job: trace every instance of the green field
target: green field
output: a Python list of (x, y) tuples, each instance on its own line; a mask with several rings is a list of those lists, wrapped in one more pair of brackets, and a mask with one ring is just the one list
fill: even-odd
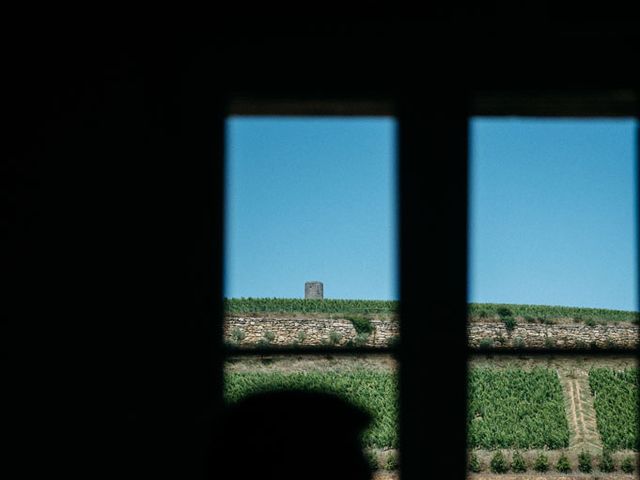
[[(503, 369), (477, 367), (469, 369), (468, 446), (474, 449), (532, 449), (536, 448), (561, 449), (569, 446), (569, 432), (563, 399), (563, 392), (555, 370), (541, 367), (525, 370), (517, 368)], [(225, 372), (225, 401), (232, 403), (252, 393), (276, 389), (300, 389), (335, 393), (372, 414), (373, 422), (363, 439), (365, 447), (374, 448), (396, 448), (398, 444), (397, 420), (398, 412), (396, 376), (393, 372), (360, 369), (352, 371), (266, 372)], [(596, 368), (589, 371), (589, 383), (593, 393), (598, 426), (605, 448), (615, 451), (626, 449), (638, 450), (638, 368), (619, 371), (607, 368)]]
[[(233, 298), (224, 300), (226, 313), (301, 313), (354, 314), (393, 314), (398, 312), (399, 306), (399, 301), (365, 300), (343, 300), (333, 299), (315, 300), (272, 298)], [(638, 322), (638, 312), (585, 308), (554, 306), (532, 305), (498, 304), (482, 304), (470, 303), (469, 308), (469, 316), (473, 318), (480, 318), (497, 319), (504, 316), (504, 312), (509, 311), (514, 316), (531, 322), (560, 319), (578, 322), (582, 321), (599, 322)]]
[(398, 309), (398, 301), (368, 300), (341, 300), (333, 299), (315, 300), (272, 298), (234, 298), (225, 300), (225, 312), (232, 313), (347, 313), (387, 314), (396, 313)]
[(469, 377), (468, 437), (470, 447), (487, 449), (510, 448), (526, 449), (539, 448), (559, 449), (567, 447), (569, 443), (569, 430), (565, 414), (562, 389), (555, 370), (540, 368), (525, 371), (520, 369), (500, 370), (479, 368), (470, 370)]
[(482, 318), (501, 317), (501, 311), (510, 310), (513, 316), (532, 321), (537, 321), (551, 319), (566, 319), (574, 321), (584, 321), (589, 320), (599, 322), (637, 322), (639, 316), (638, 312), (615, 310), (558, 306), (503, 304), (475, 304), (469, 304), (469, 315), (472, 317)]
[(597, 419), (597, 425), (605, 448), (612, 450), (631, 449), (638, 450), (640, 443), (638, 433), (639, 414), (638, 410), (639, 394), (638, 369), (636, 368), (619, 371), (602, 368), (596, 368), (589, 371), (589, 382), (593, 396)]
[[(569, 432), (565, 416), (561, 388), (555, 371), (546, 369), (518, 370), (472, 369), (470, 373), (469, 440), (472, 447), (492, 449), (499, 448), (562, 448), (568, 446)], [(379, 448), (396, 447), (398, 442), (397, 431), (397, 421), (398, 415), (396, 378), (393, 373), (367, 370), (348, 372), (308, 372), (286, 373), (275, 372), (263, 373), (258, 372), (226, 373), (225, 396), (227, 402), (233, 402), (251, 393), (267, 390), (292, 388), (335, 393), (371, 413), (374, 419), (373, 424), (364, 437), (365, 446)]]
[(398, 417), (396, 376), (389, 372), (379, 372), (367, 370), (360, 370), (351, 372), (345, 372), (263, 373), (254, 372), (225, 374), (225, 401), (232, 403), (251, 393), (276, 389), (299, 389), (334, 393), (369, 412), (373, 418), (372, 425), (364, 435), (363, 442), (365, 447), (383, 448), (390, 447), (396, 448), (398, 443), (397, 424)]

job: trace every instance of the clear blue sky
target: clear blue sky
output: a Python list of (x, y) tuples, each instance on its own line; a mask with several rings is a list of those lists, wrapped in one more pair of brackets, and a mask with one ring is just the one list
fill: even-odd
[(395, 121), (388, 118), (301, 118), (237, 117), (227, 121), (227, 197), (225, 297), (276, 297), (299, 298), (304, 296), (304, 281), (322, 280), (326, 298), (374, 299), (397, 299), (396, 192), (395, 179), (396, 145)]
[[(520, 303), (580, 306), (637, 310), (635, 199), (635, 121), (627, 120), (484, 119), (473, 119), (470, 131), (471, 177), (469, 300), (475, 302)], [(323, 280), (327, 298), (397, 299), (396, 184), (396, 129), (393, 119), (237, 117), (227, 121), (226, 297), (302, 297), (305, 280)]]
[(470, 145), (471, 163), (470, 272), (469, 301), (482, 302), (561, 305), (637, 310), (636, 207), (635, 133), (636, 125), (633, 120), (594, 120), (488, 119), (472, 120)]

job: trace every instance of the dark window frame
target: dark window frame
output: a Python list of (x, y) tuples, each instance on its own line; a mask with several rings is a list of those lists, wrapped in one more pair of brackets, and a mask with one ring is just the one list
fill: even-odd
[[(287, 100), (277, 95), (229, 95), (242, 101), (218, 99), (218, 113), (209, 127), (216, 129), (216, 139), (223, 140), (226, 115), (346, 115), (393, 115), (398, 122), (399, 244), (401, 344), (394, 352), (400, 360), (400, 445), (403, 480), (414, 480), (438, 472), (452, 478), (466, 478), (466, 384), (468, 361), (473, 352), (467, 345), (466, 319), (467, 289), (468, 128), (470, 117), (485, 115), (497, 116), (600, 117), (633, 116), (636, 111), (636, 92), (627, 90), (624, 95), (608, 90), (583, 93), (571, 90), (542, 92), (496, 90), (473, 92), (443, 82), (432, 92), (421, 95), (374, 96), (353, 101), (353, 97), (329, 98), (300, 95)], [(214, 283), (220, 299), (213, 302), (218, 319), (222, 319), (222, 247), (224, 211), (224, 146), (211, 153), (216, 160), (216, 211), (210, 220), (217, 246), (211, 261), (218, 276)], [(222, 372), (225, 357), (230, 353), (245, 355), (272, 353), (261, 351), (230, 351), (220, 347), (212, 363), (216, 380), (217, 404), (221, 406)], [(339, 353), (337, 349), (283, 349), (278, 354)], [(494, 354), (553, 354), (558, 352), (550, 350), (536, 352), (513, 349), (508, 352), (495, 351)], [(213, 323), (212, 340), (222, 343), (222, 321)], [(386, 350), (354, 348), (338, 350), (345, 355)], [(446, 353), (447, 369), (429, 369), (424, 365), (438, 365)], [(439, 158), (447, 161), (424, 162), (425, 158)], [(601, 350), (594, 355), (606, 355), (617, 352)], [(424, 321), (405, 321), (420, 316)], [(548, 99), (541, 108), (540, 98)], [(437, 422), (431, 413), (437, 411)], [(586, 353), (574, 349), (576, 355)], [(446, 430), (439, 425), (450, 425)]]

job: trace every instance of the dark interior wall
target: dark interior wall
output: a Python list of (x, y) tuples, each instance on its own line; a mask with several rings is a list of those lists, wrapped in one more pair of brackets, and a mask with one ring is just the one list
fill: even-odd
[[(466, 119), (473, 91), (581, 92), (606, 89), (638, 91), (633, 69), (637, 55), (638, 29), (631, 23), (539, 23), (532, 26), (481, 15), (444, 21), (299, 22), (217, 21), (210, 31), (189, 32), (93, 31), (25, 29), (13, 42), (5, 62), (10, 86), (5, 91), (5, 115), (10, 124), (2, 168), (5, 305), (8, 313), (3, 335), (13, 454), (31, 475), (58, 469), (73, 477), (111, 470), (130, 476), (178, 473), (184, 478), (201, 478), (206, 426), (220, 402), (220, 320), (223, 120), (230, 97), (336, 100), (369, 99), (391, 101), (400, 119), (403, 199), (403, 314), (423, 307), (423, 298), (411, 289), (427, 270), (433, 272), (431, 316), (464, 319), (465, 283), (465, 179), (460, 160), (465, 158)], [(464, 375), (464, 329), (449, 324), (436, 333), (462, 355), (452, 369)], [(431, 406), (450, 407), (451, 418), (464, 409), (463, 381)], [(414, 382), (408, 407), (417, 415), (428, 393)], [(420, 345), (407, 344), (403, 359), (415, 362), (421, 355)], [(451, 439), (465, 439), (462, 415), (451, 430)], [(426, 325), (414, 325), (405, 330), (416, 338), (429, 334)], [(410, 433), (428, 442), (424, 428)]]
[[(32, 37), (15, 52), (9, 69), (11, 86), (5, 93), (11, 127), (8, 143), (10, 154), (3, 165), (6, 206), (3, 269), (7, 277), (8, 333), (4, 336), (10, 379), (7, 390), (12, 407), (9, 411), (16, 452), (26, 456), (23, 464), (35, 474), (52, 469), (86, 475), (112, 467), (121, 472), (126, 464), (153, 472), (169, 472), (178, 464), (183, 475), (200, 466), (185, 460), (197, 458), (200, 424), (218, 405), (219, 371), (217, 367), (217, 294), (220, 290), (220, 200), (221, 110), (215, 108), (193, 125), (183, 110), (183, 78), (189, 62), (188, 49), (171, 39), (85, 35)], [(34, 463), (33, 454), (45, 457)], [(196, 143), (206, 137), (208, 146)]]

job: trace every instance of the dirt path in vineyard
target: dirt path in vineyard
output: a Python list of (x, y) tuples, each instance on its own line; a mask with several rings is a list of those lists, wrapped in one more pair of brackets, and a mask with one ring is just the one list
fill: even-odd
[(565, 407), (571, 435), (569, 449), (575, 451), (585, 450), (598, 455), (602, 454), (602, 442), (597, 428), (596, 417), (593, 400), (588, 382), (588, 371), (579, 368), (568, 373), (562, 369), (558, 369), (559, 378), (564, 391)]

